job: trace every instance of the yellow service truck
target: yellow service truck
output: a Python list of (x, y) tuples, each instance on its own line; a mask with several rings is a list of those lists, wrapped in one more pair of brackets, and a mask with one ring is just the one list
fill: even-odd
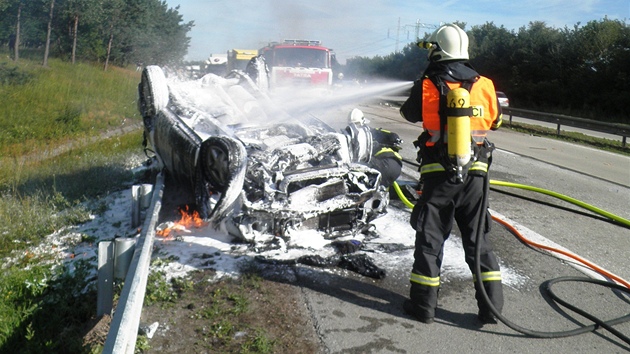
[(258, 50), (254, 49), (230, 49), (227, 53), (227, 71), (238, 70), (245, 71), (247, 65), (252, 58), (258, 56)]

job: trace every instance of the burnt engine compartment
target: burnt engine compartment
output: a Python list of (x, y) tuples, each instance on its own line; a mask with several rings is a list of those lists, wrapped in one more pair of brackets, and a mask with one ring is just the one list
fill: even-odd
[[(271, 142), (260, 135), (268, 132), (256, 132), (257, 140), (266, 146), (248, 145), (248, 163), (244, 187), (243, 216), (238, 218), (238, 226), (244, 233), (265, 232), (281, 236), (289, 234), (292, 229), (314, 229), (324, 232), (327, 237), (334, 237), (361, 232), (371, 221), (383, 213), (388, 201), (386, 192), (379, 187), (381, 173), (364, 165), (350, 161), (348, 153), (348, 141), (345, 135), (331, 132), (311, 135), (292, 134), (286, 131), (287, 127), (282, 127), (283, 135), (273, 132)], [(248, 132), (246, 140), (250, 140), (252, 132)]]

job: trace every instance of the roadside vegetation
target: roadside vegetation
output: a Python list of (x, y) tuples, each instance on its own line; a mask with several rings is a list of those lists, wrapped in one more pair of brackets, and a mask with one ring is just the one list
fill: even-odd
[(139, 74), (132, 70), (118, 69), (107, 72), (88, 64), (70, 65), (53, 59), (46, 70), (36, 63), (24, 60), (17, 65), (0, 59), (0, 96), (4, 97), (0, 120), (0, 252), (2, 262), (0, 273), (0, 352), (29, 353), (83, 352), (82, 338), (85, 326), (94, 315), (96, 295), (87, 275), (91, 270), (87, 264), (76, 264), (72, 270), (50, 256), (37, 254), (28, 250), (39, 245), (48, 235), (65, 227), (87, 221), (91, 215), (103, 213), (107, 207), (93, 200), (127, 186), (132, 180), (129, 161), (142, 161), (142, 134), (139, 126), (125, 134), (91, 141), (107, 131), (139, 123), (135, 107), (135, 95)]
[(162, 327), (170, 328), (168, 337), (156, 336), (149, 340), (143, 336), (139, 336), (137, 347), (149, 353), (169, 352), (266, 353), (310, 353), (317, 352), (317, 343), (306, 334), (313, 330), (306, 317), (299, 309), (301, 305), (289, 285), (263, 279), (254, 266), (245, 265), (238, 279), (227, 279), (217, 282), (211, 280), (215, 275), (213, 270), (201, 270), (192, 272), (186, 280), (177, 280), (170, 284), (164, 282), (162, 274), (154, 273), (150, 274), (143, 316), (146, 321), (158, 321)]
[(0, 156), (7, 157), (14, 157), (32, 154), (37, 155), (43, 150), (80, 139), (96, 135), (110, 129), (121, 128), (140, 121), (135, 98), (140, 75), (134, 71), (117, 68), (104, 72), (101, 67), (83, 63), (71, 65), (56, 59), (50, 60), (48, 68), (44, 68), (36, 62), (23, 60), (16, 64), (6, 59), (0, 59), (0, 94), (3, 99), (3, 106), (0, 115)]
[[(0, 228), (11, 228), (2, 231), (4, 235), (0, 241), (0, 255), (5, 256), (14, 248), (20, 246), (9, 247), (18, 240), (32, 241), (40, 237), (42, 232), (58, 228), (62, 223), (56, 216), (46, 223), (41, 222), (47, 213), (42, 211), (51, 208), (52, 214), (116, 188), (119, 178), (112, 178), (114, 174), (122, 175), (125, 167), (113, 168), (112, 163), (118, 163), (120, 155), (132, 151), (139, 152), (141, 145), (140, 121), (135, 101), (139, 73), (123, 69), (107, 72), (87, 64), (69, 65), (59, 61), (53, 61), (50, 69), (44, 69), (32, 62), (23, 62), (18, 65), (0, 59), (0, 94), (5, 98), (0, 116), (0, 191), (3, 195), (2, 203), (6, 205), (0, 212)], [(106, 132), (119, 130), (126, 128), (134, 133), (90, 144)], [(22, 223), (33, 220), (33, 225), (20, 225), (19, 219), (23, 219)], [(16, 210), (18, 205), (23, 205), (24, 212)], [(67, 214), (69, 220), (76, 218)]]

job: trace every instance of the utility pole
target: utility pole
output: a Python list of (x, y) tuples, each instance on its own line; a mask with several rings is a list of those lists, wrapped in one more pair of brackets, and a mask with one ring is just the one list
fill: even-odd
[(400, 30), (400, 16), (398, 20), (397, 33), (396, 40), (395, 53), (398, 53), (399, 40)]
[(432, 29), (433, 30), (437, 29), (442, 24), (438, 25), (422, 23), (421, 24), (420, 19), (417, 19), (416, 22), (415, 26), (414, 24), (415, 30), (416, 40), (419, 40), (420, 38), (420, 28)]

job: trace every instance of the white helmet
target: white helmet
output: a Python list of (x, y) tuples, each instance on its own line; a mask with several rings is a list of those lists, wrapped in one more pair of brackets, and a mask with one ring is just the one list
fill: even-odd
[(369, 123), (369, 120), (365, 117), (363, 113), (360, 109), (355, 108), (353, 108), (349, 115), (349, 119), (350, 123), (353, 123), (358, 126), (361, 126)]
[(454, 24), (447, 24), (440, 26), (426, 41), (433, 44), (429, 49), (429, 59), (432, 61), (459, 60), (468, 60), (469, 58), (468, 50), (469, 40), (467, 34), (461, 28)]

